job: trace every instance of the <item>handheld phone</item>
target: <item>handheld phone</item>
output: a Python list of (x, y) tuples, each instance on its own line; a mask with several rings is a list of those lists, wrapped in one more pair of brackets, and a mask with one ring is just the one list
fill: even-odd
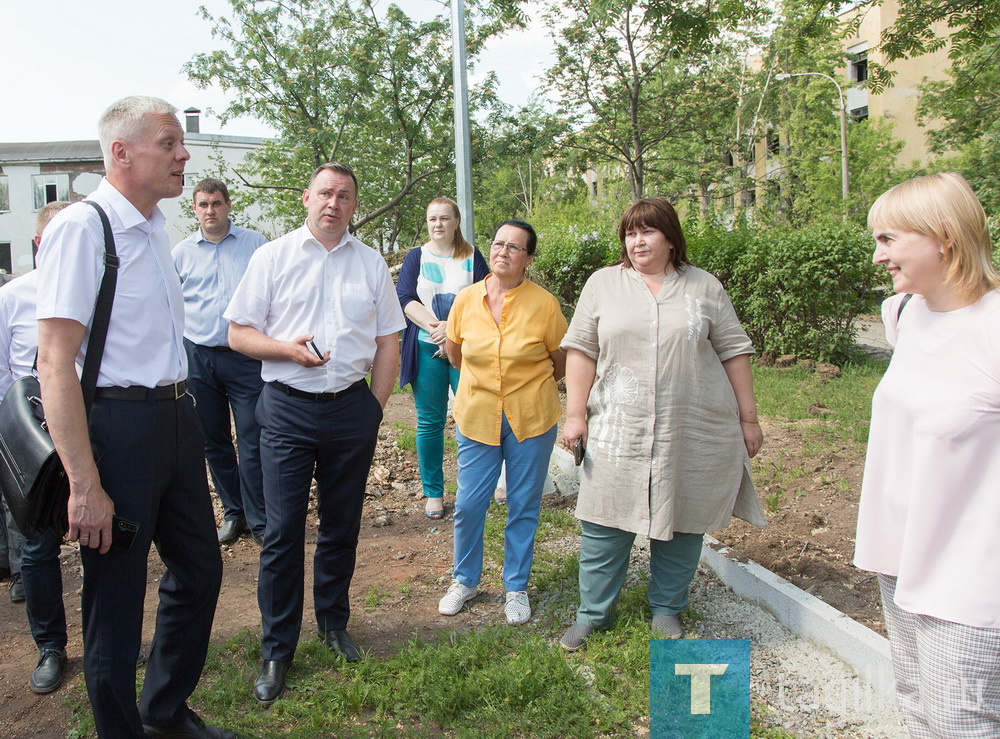
[(111, 547), (121, 549), (127, 551), (131, 549), (136, 535), (139, 529), (139, 524), (129, 520), (121, 518), (116, 515), (113, 517), (111, 533)]
[(310, 346), (319, 359), (323, 360), (323, 355), (318, 348), (313, 339), (308, 342)]
[(582, 435), (575, 440), (573, 448), (574, 460), (576, 466), (581, 465), (584, 458), (585, 448)]

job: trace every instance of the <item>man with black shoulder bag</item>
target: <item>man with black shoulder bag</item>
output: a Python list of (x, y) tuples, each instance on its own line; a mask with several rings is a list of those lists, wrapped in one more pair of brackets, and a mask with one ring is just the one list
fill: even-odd
[[(107, 213), (117, 252), (117, 284), (92, 406), (88, 417), (76, 365), (84, 363), (96, 298), (106, 262), (101, 220), (92, 208), (77, 204), (62, 211), (50, 224), (39, 252), (38, 329), (38, 367), (46, 421), (69, 482), (68, 539), (79, 541), (84, 572), (82, 599), (85, 679), (99, 737), (235, 737), (235, 733), (206, 725), (186, 704), (203, 670), (223, 571), (204, 466), (204, 441), (186, 385), (187, 364), (183, 343), (184, 313), (179, 281), (172, 265), (158, 200), (181, 195), (187, 152), (175, 108), (161, 99), (136, 96), (115, 102), (100, 118), (99, 133), (107, 174), (91, 197)], [(148, 550), (153, 541), (166, 568), (160, 580), (155, 632), (149, 653), (141, 701), (136, 705), (136, 661), (141, 643)], [(134, 537), (131, 547), (112, 547), (112, 525), (116, 517)]]

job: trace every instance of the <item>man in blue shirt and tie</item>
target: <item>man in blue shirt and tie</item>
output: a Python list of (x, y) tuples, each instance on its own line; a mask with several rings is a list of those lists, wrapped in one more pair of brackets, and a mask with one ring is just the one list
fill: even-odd
[[(232, 208), (227, 185), (220, 180), (208, 178), (199, 182), (194, 189), (193, 206), (201, 228), (173, 248), (172, 257), (181, 279), (185, 314), (184, 342), (189, 360), (188, 388), (196, 400), (196, 409), (206, 436), (205, 452), (215, 487), (224, 507), (224, 522), (217, 534), (221, 544), (230, 543), (247, 530), (259, 546), (263, 541), (265, 517), (260, 456), (260, 428), (255, 419), (255, 407), (263, 385), (260, 361), (231, 350), (228, 344), (228, 324), (223, 315), (254, 251), (268, 240), (261, 234), (236, 225), (228, 218)], [(232, 441), (230, 407), (235, 421), (238, 457)]]

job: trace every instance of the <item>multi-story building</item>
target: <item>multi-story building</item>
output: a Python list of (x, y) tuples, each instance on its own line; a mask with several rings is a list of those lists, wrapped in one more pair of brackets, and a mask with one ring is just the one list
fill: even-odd
[[(34, 251), (35, 219), (38, 209), (55, 200), (82, 200), (96, 188), (105, 171), (100, 146), (96, 139), (66, 142), (0, 143), (0, 270), (12, 274), (22, 274), (34, 268)], [(185, 191), (181, 197), (159, 202), (166, 219), (166, 230), (171, 244), (179, 241), (197, 226), (191, 206), (192, 187), (209, 171), (217, 171), (221, 162), (228, 168), (238, 167), (248, 153), (262, 144), (261, 138), (200, 133), (199, 110), (193, 108), (186, 111), (185, 144), (191, 155), (185, 169)], [(260, 213), (250, 212), (240, 216), (252, 222)]]

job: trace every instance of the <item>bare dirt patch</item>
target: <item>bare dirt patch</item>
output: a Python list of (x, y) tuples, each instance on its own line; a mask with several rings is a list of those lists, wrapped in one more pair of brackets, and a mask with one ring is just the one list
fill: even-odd
[[(400, 394), (390, 397), (370, 478), (352, 593), (352, 636), (376, 656), (387, 655), (411, 638), (427, 639), (444, 627), (465, 627), (502, 621), (502, 592), (488, 589), (455, 618), (438, 615), (437, 602), (447, 584), (452, 555), (452, 520), (430, 521), (424, 515), (415, 455), (397, 448), (396, 439), (415, 423), (412, 396)], [(850, 565), (864, 449), (852, 447), (820, 455), (809, 441), (809, 425), (823, 422), (770, 421), (764, 423), (766, 446), (759, 456), (755, 477), (763, 501), (773, 500), (769, 530), (758, 530), (738, 522), (716, 536), (741, 554), (762, 564), (872, 628), (882, 630), (877, 583)], [(26, 684), (37, 657), (27, 626), (23, 604), (11, 604), (5, 588), (0, 591), (0, 737), (63, 737), (72, 723), (66, 696), (83, 694), (82, 647), (79, 605), (80, 563), (75, 544), (63, 547), (64, 596), (69, 624), (67, 686), (48, 696), (34, 696)], [(259, 548), (246, 537), (223, 549), (224, 581), (217, 609), (213, 639), (219, 644), (246, 628), (260, 630), (256, 593)], [(145, 633), (146, 646), (152, 636), (158, 579), (163, 567), (154, 551), (150, 556)], [(303, 640), (315, 633), (311, 599), (311, 547), (315, 541), (315, 526), (308, 531), (306, 601)], [(573, 501), (549, 495), (544, 505), (565, 507)], [(454, 455), (446, 455), (446, 479), (454, 480)], [(454, 496), (446, 494), (446, 509), (450, 514)]]

